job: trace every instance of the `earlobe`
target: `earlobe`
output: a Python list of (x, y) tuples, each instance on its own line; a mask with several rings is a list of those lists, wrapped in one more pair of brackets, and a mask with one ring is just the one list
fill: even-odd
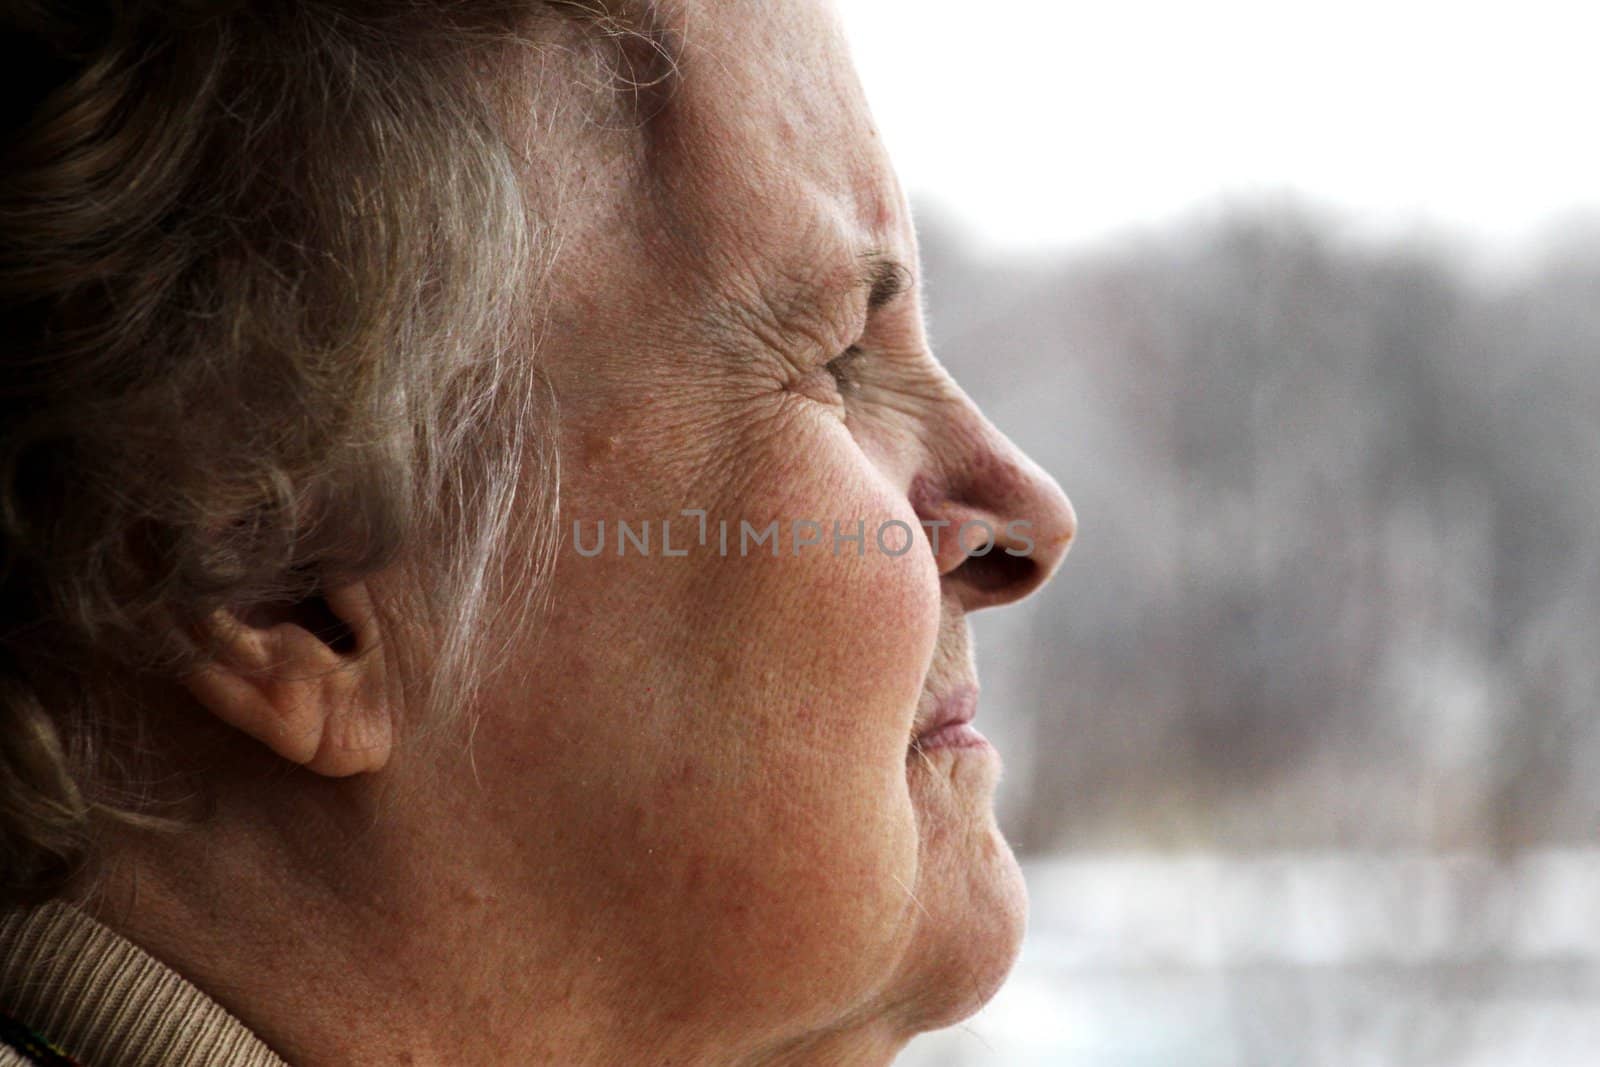
[[(258, 625), (230, 610), (218, 610), (205, 627), (216, 657), (183, 681), (192, 696), (216, 717), (268, 747), (280, 757), (332, 778), (379, 770), (388, 762), (393, 740), (393, 712), (377, 618), (365, 582), (343, 585)], [(327, 621), (330, 615), (339, 623), (331, 633)]]

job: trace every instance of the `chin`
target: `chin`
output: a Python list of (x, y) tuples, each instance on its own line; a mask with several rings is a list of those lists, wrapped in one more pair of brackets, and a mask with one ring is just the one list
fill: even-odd
[(975, 1013), (999, 990), (1014, 965), (1026, 930), (1027, 892), (1019, 865), (996, 825), (988, 790), (984, 790), (981, 803), (970, 808), (967, 820), (940, 822), (937, 811), (923, 811), (922, 866), (918, 880), (919, 922), (901, 981), (903, 1016), (916, 1032), (952, 1026)]

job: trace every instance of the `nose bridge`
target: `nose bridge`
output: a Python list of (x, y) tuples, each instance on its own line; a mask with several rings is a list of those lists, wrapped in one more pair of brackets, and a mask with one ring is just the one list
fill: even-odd
[(1061, 486), (983, 415), (964, 392), (957, 392), (926, 428), (929, 463), (913, 481), (910, 494), (913, 506), (930, 530), (946, 534), (933, 543), (941, 574), (962, 591), (970, 609), (1018, 600), (1048, 581), (1060, 564), (1077, 533), (1077, 516)]

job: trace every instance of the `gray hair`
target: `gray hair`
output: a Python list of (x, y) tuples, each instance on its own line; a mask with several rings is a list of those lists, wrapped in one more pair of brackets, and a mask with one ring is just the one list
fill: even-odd
[[(432, 714), (463, 704), (497, 652), (483, 634), (514, 632), (524, 619), (491, 618), (495, 604), (521, 612), (555, 544), (553, 438), (527, 323), (544, 245), (522, 181), (521, 154), (484, 71), (529, 18), (525, 3), (123, 3), (86, 22), (83, 5), (25, 4), (1, 17), (13, 68), (25, 71), (22, 106), (0, 129), (7, 161), (0, 197), (0, 294), (6, 325), (0, 472), (0, 904), (55, 895), (87, 858), (101, 818), (132, 815), (137, 797), (116, 775), (118, 743), (141, 717), (124, 695), (140, 679), (177, 679), (211, 656), (198, 624), (222, 607), (286, 602), (403, 560), (419, 579), (411, 616), (434, 640), (439, 659), (414, 700)], [(511, 537), (548, 550), (511, 563), (502, 548)]]

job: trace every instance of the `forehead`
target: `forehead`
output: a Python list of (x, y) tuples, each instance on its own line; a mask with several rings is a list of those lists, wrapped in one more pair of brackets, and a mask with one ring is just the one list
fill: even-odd
[(651, 249), (682, 264), (737, 264), (743, 257), (760, 256), (788, 277), (838, 275), (842, 284), (855, 284), (865, 255), (879, 254), (909, 262), (914, 254), (910, 224), (894, 174), (873, 125), (835, 12), (825, 0), (656, 0), (641, 11), (659, 48), (660, 63), (637, 98), (641, 156), (638, 179), (645, 184)]

